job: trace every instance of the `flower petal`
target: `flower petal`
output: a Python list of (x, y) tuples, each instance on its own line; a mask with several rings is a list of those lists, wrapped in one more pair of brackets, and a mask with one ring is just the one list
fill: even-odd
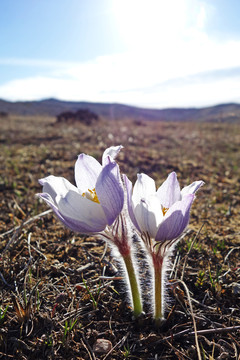
[(188, 194), (194, 194), (200, 187), (204, 185), (204, 182), (202, 181), (196, 181), (191, 184), (185, 187), (181, 190), (181, 196), (184, 196)]
[(108, 165), (104, 166), (102, 171), (99, 176), (95, 187), (98, 198), (105, 214), (107, 218), (108, 225), (111, 225), (122, 210), (124, 201), (124, 192), (122, 184), (118, 165), (114, 162), (108, 164)]
[(156, 195), (151, 195), (146, 199), (142, 199), (140, 203), (135, 207), (134, 212), (136, 219), (140, 229), (141, 229), (141, 232), (146, 232), (151, 236), (149, 237), (155, 238), (158, 230), (159, 223), (161, 223), (163, 216), (161, 209), (161, 205)]
[(103, 154), (102, 157), (102, 164), (103, 166), (107, 165), (109, 161), (108, 162), (108, 158), (109, 156), (111, 160), (115, 160), (115, 159), (120, 151), (123, 147), (124, 146), (121, 145), (117, 146), (112, 146), (106, 149)]
[(139, 232), (141, 231), (136, 220), (133, 209), (132, 198), (132, 183), (124, 173), (123, 175), (123, 179), (126, 189), (127, 194), (127, 198), (128, 212), (133, 224), (137, 228)]
[(58, 208), (61, 214), (65, 217), (75, 220), (79, 221), (85, 224), (95, 232), (97, 232), (105, 228), (107, 224), (107, 220), (101, 205), (82, 196), (74, 191), (70, 190), (65, 197), (60, 197), (58, 200)]
[(85, 192), (89, 189), (94, 189), (97, 181), (97, 179), (102, 170), (102, 166), (100, 164), (96, 159), (91, 156), (83, 154), (80, 154), (75, 164), (75, 179), (77, 186), (80, 190), (81, 194)]
[(166, 208), (170, 208), (175, 202), (180, 200), (181, 198), (180, 188), (176, 173), (174, 172), (173, 172), (168, 175), (168, 177), (165, 181), (159, 188), (157, 191), (157, 195), (162, 205)]
[(77, 187), (76, 187), (63, 177), (56, 177), (52, 175), (39, 180), (40, 184), (43, 185), (43, 193), (38, 195), (50, 205), (63, 223), (65, 224), (73, 230), (83, 232), (95, 232), (102, 231), (106, 226), (107, 220), (103, 211), (99, 204), (81, 196)]
[(43, 187), (43, 193), (47, 193), (50, 195), (56, 205), (56, 200), (57, 196), (65, 196), (69, 190), (77, 191), (79, 190), (66, 179), (62, 177), (58, 177), (51, 175), (50, 176), (40, 179), (39, 178), (39, 182)]
[(183, 200), (175, 202), (173, 206), (168, 210), (163, 220), (158, 229), (156, 237), (156, 241), (160, 241), (162, 242), (168, 240), (172, 240), (179, 237), (182, 233), (188, 224), (189, 220), (191, 206), (194, 199), (194, 194), (189, 194), (185, 196), (184, 195)]
[(132, 199), (134, 206), (134, 207), (141, 202), (142, 199), (147, 199), (150, 195), (154, 195), (156, 192), (156, 187), (155, 182), (152, 178), (147, 175), (143, 173), (137, 175), (137, 180), (133, 188), (133, 192)]
[(53, 210), (63, 224), (72, 230), (78, 232), (87, 234), (92, 233), (99, 232), (103, 230), (104, 230), (106, 224), (102, 225), (101, 227), (99, 224), (97, 228), (96, 223), (92, 224), (88, 224), (83, 222), (79, 220), (76, 220), (72, 218), (65, 216), (61, 213), (51, 197), (48, 193), (42, 193), (36, 195), (38, 196), (44, 200), (48, 205), (52, 207)]

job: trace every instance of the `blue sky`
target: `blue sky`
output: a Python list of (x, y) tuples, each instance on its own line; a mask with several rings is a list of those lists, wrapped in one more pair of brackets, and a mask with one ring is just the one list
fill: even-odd
[(53, 97), (65, 100), (83, 101), (116, 102), (145, 107), (163, 108), (170, 107), (206, 106), (226, 102), (240, 102), (240, 0), (234, 0), (13, 0), (0, 0), (0, 98), (8, 100), (32, 100)]

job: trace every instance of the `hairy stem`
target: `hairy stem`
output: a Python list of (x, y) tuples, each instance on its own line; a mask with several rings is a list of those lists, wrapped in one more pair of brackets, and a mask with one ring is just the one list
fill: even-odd
[(164, 318), (164, 278), (163, 263), (163, 259), (161, 258), (157, 258), (153, 257), (154, 273), (154, 295), (155, 299), (154, 306), (154, 317), (156, 325), (159, 326), (161, 322)]
[(139, 287), (139, 284), (137, 280), (136, 274), (131, 255), (131, 251), (129, 254), (123, 256), (124, 263), (126, 267), (128, 277), (129, 281), (132, 298), (133, 306), (133, 312), (135, 317), (138, 317), (142, 312), (142, 305)]

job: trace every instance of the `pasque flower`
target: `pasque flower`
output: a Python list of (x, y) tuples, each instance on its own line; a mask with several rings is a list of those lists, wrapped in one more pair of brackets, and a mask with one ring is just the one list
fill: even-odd
[(148, 253), (153, 272), (153, 290), (154, 318), (158, 324), (164, 317), (164, 284), (167, 260), (175, 244), (189, 223), (190, 210), (197, 190), (203, 185), (203, 181), (196, 181), (181, 190), (177, 179), (176, 173), (172, 172), (164, 183), (157, 190), (154, 180), (145, 174), (139, 174), (134, 187), (127, 177), (123, 175), (125, 190), (122, 181), (120, 171), (115, 159), (122, 146), (112, 146), (104, 151), (101, 164), (93, 157), (83, 154), (79, 155), (75, 165), (75, 177), (76, 187), (64, 178), (51, 175), (39, 180), (43, 188), (43, 192), (37, 195), (51, 207), (62, 223), (72, 230), (87, 234), (100, 234), (118, 251), (126, 274), (125, 278), (130, 291), (134, 315), (139, 316), (142, 311), (141, 293), (138, 279), (137, 268), (134, 258), (132, 235), (132, 228), (129, 224), (129, 216), (140, 234)]
[(115, 220), (122, 210), (124, 201), (124, 192), (118, 165), (114, 160), (122, 146), (111, 147), (105, 150), (102, 157), (102, 165), (94, 158), (88, 155), (84, 154), (79, 155), (75, 165), (75, 181), (77, 186), (72, 185), (67, 179), (51, 175), (38, 181), (43, 187), (43, 192), (37, 195), (41, 198), (50, 206), (61, 221), (70, 229), (82, 233), (98, 233), (104, 230), (107, 225), (112, 225)]
[(154, 270), (155, 316), (155, 320), (163, 319), (164, 305), (163, 299), (164, 293), (164, 280), (166, 263), (174, 245), (187, 226), (189, 221), (191, 206), (195, 196), (195, 192), (203, 185), (203, 181), (196, 181), (180, 190), (179, 183), (175, 172), (172, 172), (161, 186), (156, 190), (155, 182), (152, 178), (145, 174), (139, 174), (136, 182), (132, 190), (132, 184), (125, 175), (124, 180), (127, 190), (129, 214), (133, 223), (139, 232), (151, 258)]
[(189, 221), (190, 209), (194, 198), (194, 194), (203, 183), (203, 181), (196, 181), (180, 190), (179, 183), (175, 172), (172, 172), (164, 183), (156, 190), (155, 182), (152, 178), (145, 174), (138, 174), (138, 177), (132, 192), (132, 184), (125, 175), (124, 177), (127, 189), (129, 213), (133, 223), (141, 233), (146, 233), (157, 242), (161, 242), (178, 238), (187, 226)]
[(123, 268), (126, 273), (126, 280), (130, 290), (134, 314), (136, 316), (140, 315), (142, 311), (141, 297), (138, 280), (136, 273), (132, 251), (132, 243), (129, 234), (128, 220), (126, 218), (126, 211), (123, 211), (124, 201), (124, 190), (118, 165), (114, 160), (117, 155), (123, 146), (113, 146), (105, 150), (102, 157), (102, 165), (94, 158), (88, 155), (83, 154), (79, 155), (75, 165), (75, 181), (77, 186), (72, 185), (69, 181), (62, 177), (58, 177), (51, 175), (45, 178), (38, 180), (43, 187), (43, 192), (37, 195), (41, 198), (51, 207), (62, 223), (72, 230), (78, 232), (88, 234), (94, 233), (103, 236), (112, 245), (117, 249), (123, 261)]

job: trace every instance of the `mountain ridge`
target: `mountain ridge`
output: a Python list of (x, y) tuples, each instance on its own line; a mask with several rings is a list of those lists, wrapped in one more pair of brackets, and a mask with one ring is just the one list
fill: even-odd
[(163, 109), (146, 108), (116, 103), (104, 103), (81, 101), (66, 101), (52, 98), (34, 101), (21, 101), (13, 102), (1, 99), (0, 100), (0, 112), (5, 112), (9, 114), (22, 115), (36, 115), (55, 116), (64, 111), (76, 111), (80, 109), (87, 109), (102, 117), (112, 120), (126, 118), (131, 118), (137, 120), (182, 121), (210, 121), (233, 122), (240, 122), (240, 104), (236, 103), (217, 104), (217, 105), (199, 108), (197, 107), (181, 108), (175, 107)]

